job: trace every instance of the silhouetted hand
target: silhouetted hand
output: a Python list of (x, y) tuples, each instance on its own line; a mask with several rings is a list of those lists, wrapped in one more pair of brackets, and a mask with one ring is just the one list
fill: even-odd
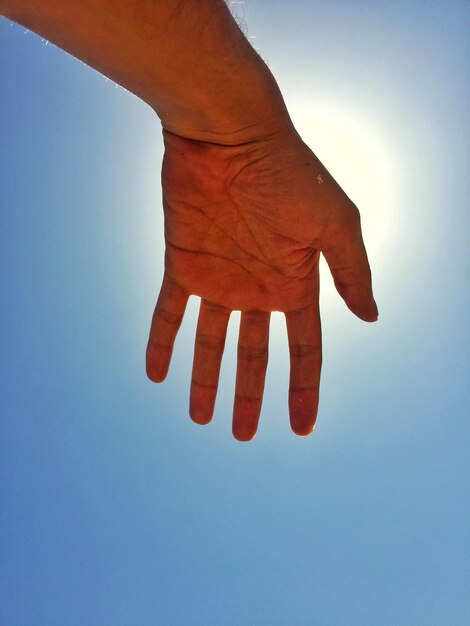
[(293, 131), (237, 146), (226, 146), (190, 140), (164, 131), (165, 151), (162, 173), (166, 250), (164, 279), (152, 321), (147, 352), (147, 374), (152, 381), (161, 382), (167, 374), (174, 341), (190, 294), (202, 297), (197, 329), (189, 409), (193, 421), (204, 424), (212, 419), (228, 320), (232, 310), (241, 310), (235, 398), (233, 416), (233, 434), (239, 440), (250, 440), (256, 433), (262, 400), (267, 363), (270, 311), (285, 312), (290, 352), (290, 375), (289, 406), (291, 427), (298, 435), (308, 435), (313, 429), (316, 420), (321, 363), (321, 337), (318, 266), (320, 250), (329, 264), (337, 289), (350, 309), (363, 320), (376, 321), (377, 310), (372, 293), (370, 271), (362, 238), (358, 210), (311, 151)]

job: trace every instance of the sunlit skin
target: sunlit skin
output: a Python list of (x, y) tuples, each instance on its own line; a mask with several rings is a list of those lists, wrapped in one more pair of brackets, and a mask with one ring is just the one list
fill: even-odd
[(190, 294), (202, 297), (196, 337), (189, 412), (194, 421), (204, 424), (212, 419), (228, 320), (232, 310), (241, 310), (233, 430), (235, 438), (249, 441), (256, 434), (263, 394), (267, 362), (270, 312), (285, 312), (290, 352), (289, 410), (292, 429), (299, 435), (308, 435), (315, 425), (321, 364), (318, 268), (320, 252), (325, 256), (340, 294), (353, 312), (368, 322), (378, 318), (372, 293), (370, 271), (362, 239), (358, 210), (296, 133), (273, 75), (242, 33), (223, 0), (74, 0), (0, 0), (0, 14), (41, 35), (134, 93), (152, 107), (162, 122), (165, 147), (162, 176), (166, 250), (164, 279), (153, 318), (147, 352), (147, 375), (154, 381), (163, 381), (168, 371), (174, 341)]
[(238, 146), (223, 146), (189, 140), (164, 131), (165, 148), (162, 175), (166, 249), (164, 281), (153, 319), (147, 353), (147, 373), (153, 381), (162, 381), (167, 374), (174, 340), (183, 316), (188, 296), (194, 294), (201, 297), (190, 396), (190, 416), (203, 425), (212, 419), (228, 320), (232, 310), (241, 310), (235, 398), (233, 416), (233, 434), (239, 440), (250, 440), (256, 433), (262, 400), (268, 355), (270, 311), (283, 311), (286, 317), (291, 363), (289, 406), (291, 426), (295, 433), (307, 436), (313, 429), (316, 418), (321, 365), (321, 338), (318, 271), (319, 250), (325, 254), (339, 291), (352, 311), (364, 320), (373, 321), (378, 317), (372, 294), (370, 272), (362, 240), (358, 210), (311, 151), (293, 131)]

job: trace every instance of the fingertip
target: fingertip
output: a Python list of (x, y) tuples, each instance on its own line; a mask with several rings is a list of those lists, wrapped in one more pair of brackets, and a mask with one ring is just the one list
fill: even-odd
[(313, 431), (315, 427), (318, 410), (318, 404), (319, 400), (318, 391), (318, 387), (311, 389), (299, 390), (291, 389), (289, 392), (289, 410), (291, 429), (296, 435), (304, 437), (310, 435)]
[(169, 368), (169, 362), (167, 357), (158, 352), (154, 352), (150, 347), (147, 349), (146, 360), (146, 370), (147, 376), (153, 383), (161, 383), (166, 379)]
[(350, 307), (351, 311), (360, 319), (365, 322), (369, 323), (373, 323), (377, 321), (378, 319), (378, 313), (376, 313), (368, 311), (364, 312), (365, 311), (357, 311)]
[(358, 285), (350, 285), (344, 286), (336, 284), (337, 289), (339, 293), (352, 313), (362, 320), (368, 322), (375, 322), (378, 318), (378, 308), (371, 291), (370, 287), (366, 287)]
[(372, 302), (366, 308), (361, 310), (357, 312), (353, 311), (358, 317), (364, 321), (371, 323), (378, 321), (379, 314), (377, 305), (372, 298)]
[(242, 425), (238, 425), (232, 429), (232, 433), (235, 439), (241, 442), (248, 442), (254, 439), (258, 431), (247, 428)]
[(165, 380), (167, 376), (167, 372), (163, 372), (153, 368), (152, 366), (147, 366), (146, 370), (147, 376), (151, 382), (157, 383), (161, 383)]
[(291, 428), (295, 435), (302, 437), (306, 437), (312, 434), (315, 428), (316, 422), (315, 420), (313, 423), (309, 422), (301, 423), (291, 423)]
[(255, 397), (251, 398), (242, 396), (236, 393), (235, 398), (232, 423), (232, 434), (237, 440), (246, 442), (252, 440), (256, 435), (258, 427), (262, 401), (262, 397)]
[(196, 423), (200, 425), (206, 425), (211, 422), (213, 415), (213, 411), (207, 408), (207, 404), (198, 402), (192, 399), (190, 401), (189, 414), (190, 418)]
[(190, 410), (189, 415), (192, 421), (197, 424), (202, 426), (205, 425), (209, 424), (212, 420), (212, 416), (207, 414), (208, 413), (193, 411)]

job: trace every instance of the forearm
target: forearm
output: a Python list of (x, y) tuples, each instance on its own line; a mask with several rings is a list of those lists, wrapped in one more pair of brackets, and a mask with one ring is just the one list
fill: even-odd
[(186, 137), (222, 143), (239, 143), (268, 134), (291, 124), (280, 92), (268, 68), (249, 44), (222, 0), (76, 0), (72, 2), (61, 0), (0, 0), (1, 14), (35, 32), (86, 63), (143, 99), (157, 112), (165, 129)]

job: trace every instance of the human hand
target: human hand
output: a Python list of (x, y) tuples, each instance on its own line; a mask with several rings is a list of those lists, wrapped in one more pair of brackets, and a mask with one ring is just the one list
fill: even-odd
[(166, 249), (164, 279), (152, 321), (146, 357), (147, 373), (151, 381), (160, 382), (167, 376), (174, 342), (189, 296), (193, 294), (201, 297), (190, 394), (190, 416), (196, 423), (205, 424), (212, 419), (228, 320), (232, 310), (241, 310), (232, 434), (241, 441), (255, 437), (261, 408), (267, 362), (270, 311), (285, 312), (290, 354), (289, 412), (292, 430), (299, 435), (308, 435), (315, 425), (321, 365), (321, 337), (318, 266), (320, 250), (326, 258), (338, 291), (352, 312), (365, 321), (375, 321), (378, 314), (372, 292), (370, 271), (362, 238), (358, 210), (312, 152), (294, 131), (288, 131), (242, 145), (228, 146), (190, 140), (163, 130), (165, 146), (162, 177)]

